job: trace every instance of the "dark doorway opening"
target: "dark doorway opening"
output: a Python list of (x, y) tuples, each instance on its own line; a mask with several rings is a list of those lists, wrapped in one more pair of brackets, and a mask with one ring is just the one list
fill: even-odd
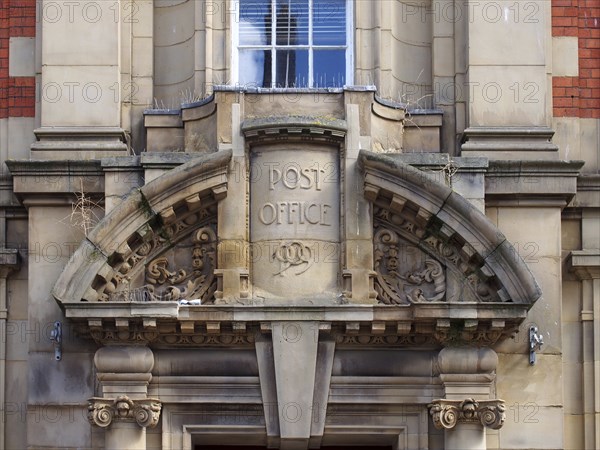
[[(268, 450), (268, 448), (263, 446), (242, 446), (216, 445), (198, 446), (198, 445), (194, 447), (194, 450)], [(325, 446), (320, 448), (323, 450), (392, 450), (392, 446)]]

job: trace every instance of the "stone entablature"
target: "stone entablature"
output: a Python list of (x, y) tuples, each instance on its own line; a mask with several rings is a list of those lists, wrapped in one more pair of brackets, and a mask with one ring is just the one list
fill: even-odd
[(292, 315), (288, 306), (278, 305), (255, 306), (249, 305), (229, 306), (225, 305), (183, 306), (175, 302), (100, 302), (91, 304), (81, 303), (66, 304), (66, 315), (83, 335), (90, 337), (100, 344), (144, 343), (154, 347), (241, 347), (253, 345), (257, 335), (272, 333), (272, 323), (286, 321), (293, 324), (308, 320), (316, 322), (315, 335), (331, 336), (339, 345), (366, 347), (406, 347), (424, 345), (436, 347), (469, 343), (480, 346), (489, 346), (515, 332), (519, 324), (526, 316), (526, 310), (505, 308), (499, 313), (497, 304), (450, 304), (441, 303), (396, 306), (370, 305), (295, 306)]

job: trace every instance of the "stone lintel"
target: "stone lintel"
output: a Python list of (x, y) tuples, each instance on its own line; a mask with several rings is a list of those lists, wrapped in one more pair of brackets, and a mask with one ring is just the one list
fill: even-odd
[(484, 427), (490, 428), (496, 430), (500, 429), (503, 425), (506, 418), (505, 410), (506, 410), (505, 402), (501, 399), (491, 400), (476, 400), (472, 398), (468, 398), (464, 400), (457, 400), (437, 399), (428, 405), (429, 410), (436, 428), (449, 430), (454, 428), (459, 423), (479, 423)]
[(126, 395), (122, 395), (114, 398), (93, 397), (89, 399), (87, 419), (91, 424), (103, 428), (109, 427), (112, 423), (117, 421), (130, 422), (136, 422), (141, 428), (152, 428), (156, 426), (159, 420), (162, 407), (160, 400), (155, 398), (133, 399)]

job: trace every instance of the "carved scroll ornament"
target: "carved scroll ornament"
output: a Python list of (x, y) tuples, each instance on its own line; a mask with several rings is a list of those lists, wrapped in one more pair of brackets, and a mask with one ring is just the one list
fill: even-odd
[(216, 286), (216, 279), (214, 273), (216, 266), (216, 255), (217, 239), (215, 231), (210, 227), (203, 227), (195, 232), (193, 238), (193, 246), (190, 250), (191, 266), (171, 270), (172, 264), (168, 258), (164, 256), (159, 257), (151, 261), (146, 268), (145, 279), (148, 291), (153, 300), (160, 300), (175, 301), (183, 299), (200, 299), (202, 303), (208, 303), (213, 297)]
[(462, 401), (458, 400), (449, 400), (441, 399), (435, 400), (428, 406), (430, 414), (437, 429), (451, 429), (455, 427), (458, 422), (479, 422), (482, 426), (497, 430), (501, 428), (506, 418), (505, 412), (506, 408), (503, 400), (483, 400), (477, 401), (471, 398)]
[(156, 426), (159, 420), (162, 406), (160, 400), (153, 398), (139, 399), (133, 400), (124, 395), (113, 399), (94, 397), (89, 399), (88, 412), (87, 416), (88, 420), (91, 424), (104, 428), (108, 427), (114, 420), (134, 421), (141, 427), (148, 427), (152, 428)]
[(375, 270), (377, 274), (375, 285), (379, 302), (386, 304), (401, 304), (440, 301), (444, 299), (446, 291), (446, 281), (444, 269), (438, 261), (428, 258), (424, 261), (424, 265), (416, 270), (402, 271), (401, 262), (406, 255), (402, 255), (403, 247), (397, 232), (381, 227), (374, 237), (374, 248)]

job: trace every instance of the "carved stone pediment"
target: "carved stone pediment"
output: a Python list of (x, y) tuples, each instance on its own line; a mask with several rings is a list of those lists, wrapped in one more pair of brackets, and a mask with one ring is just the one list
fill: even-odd
[[(314, 321), (341, 346), (437, 346), (455, 344), (490, 345), (514, 332), (540, 294), (536, 281), (505, 237), (465, 199), (420, 171), (386, 156), (362, 152), (357, 165), (340, 165), (343, 150), (321, 140), (305, 150), (310, 156), (296, 162), (300, 150), (276, 144), (257, 138), (243, 159), (241, 173), (249, 177), (244, 182), (234, 170), (229, 150), (199, 157), (154, 179), (115, 208), (85, 239), (59, 278), (53, 294), (80, 332), (102, 344), (136, 342), (168, 347), (253, 345), (256, 333), (268, 332), (269, 323), (290, 319)], [(355, 180), (363, 182), (363, 190), (357, 192), (344, 180), (350, 167), (357, 168)], [(346, 203), (351, 196), (360, 207), (349, 213)], [(348, 223), (362, 232), (356, 240)], [(228, 188), (237, 193), (228, 197)]]
[[(500, 231), (479, 211), (465, 199), (427, 174), (388, 156), (361, 151), (360, 162), (364, 175), (364, 195), (373, 205), (374, 247), (376, 263), (377, 279), (380, 303), (401, 303), (405, 300), (413, 302), (414, 295), (407, 295), (407, 278), (412, 277), (425, 285), (428, 276), (437, 290), (429, 290), (429, 301), (443, 301), (454, 303), (496, 303), (529, 306), (541, 296), (541, 291), (531, 273), (514, 248)], [(400, 268), (392, 277), (389, 272), (390, 251), (399, 255), (391, 261), (402, 257), (401, 246), (407, 255), (416, 247), (433, 261), (416, 273)], [(432, 275), (437, 262), (445, 273), (445, 300), (441, 295), (441, 276), (437, 276), (437, 286)], [(418, 288), (417, 299), (428, 301), (423, 288)], [(395, 294), (390, 286), (397, 286)], [(384, 237), (390, 242), (381, 242)]]
[(61, 304), (80, 301), (88, 302), (174, 300), (189, 296), (211, 302), (215, 288), (214, 273), (216, 267), (217, 203), (227, 195), (227, 173), (231, 155), (229, 150), (194, 159), (191, 163), (176, 168), (133, 193), (109, 215), (102, 220), (83, 242), (71, 259), (55, 286), (53, 294)]

